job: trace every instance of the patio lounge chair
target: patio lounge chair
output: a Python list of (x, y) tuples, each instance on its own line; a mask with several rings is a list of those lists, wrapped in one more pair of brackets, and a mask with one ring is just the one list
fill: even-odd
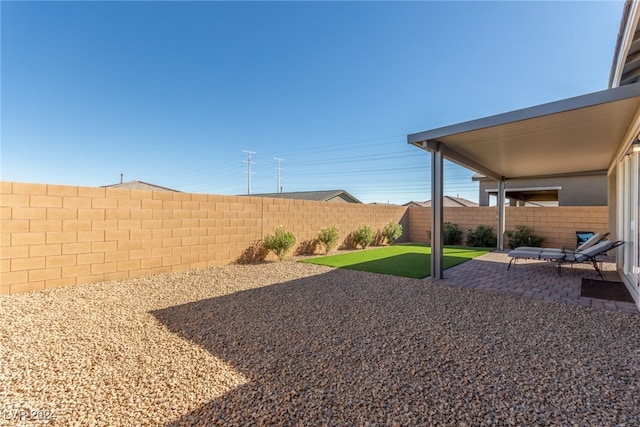
[(509, 252), (508, 255), (511, 259), (507, 270), (509, 270), (512, 264), (518, 259), (533, 259), (549, 261), (557, 263), (558, 273), (561, 274), (561, 267), (565, 262), (569, 264), (591, 262), (597, 274), (604, 279), (601, 271), (597, 264), (597, 257), (623, 244), (623, 241), (611, 241), (603, 240), (589, 247), (574, 251), (555, 248), (541, 248), (525, 247), (517, 248)]
[(601, 234), (599, 233), (595, 234), (581, 244), (574, 250), (567, 249), (565, 248), (561, 249), (551, 248), (529, 247), (526, 246), (513, 249), (513, 251), (534, 252), (538, 252), (542, 249), (546, 251), (559, 251), (564, 253), (567, 252), (579, 252), (584, 250), (602, 241), (608, 237), (610, 233), (609, 232)]
[(575, 232), (576, 236), (576, 248), (578, 247), (587, 241), (592, 237), (596, 234), (595, 233), (591, 231), (577, 231)]

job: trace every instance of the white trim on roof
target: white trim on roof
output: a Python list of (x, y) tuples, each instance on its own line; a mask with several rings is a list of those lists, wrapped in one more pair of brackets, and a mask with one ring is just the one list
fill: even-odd
[(616, 46), (616, 57), (614, 58), (613, 69), (610, 78), (609, 87), (617, 87), (620, 85), (624, 72), (625, 65), (628, 59), (628, 53), (634, 40), (636, 30), (640, 16), (639, 1), (628, 1), (625, 5), (625, 9), (623, 13), (622, 23), (624, 23), (624, 28), (619, 29), (621, 32), (618, 46)]
[[(533, 187), (511, 188), (505, 188), (506, 193), (513, 192), (523, 192), (536, 191), (557, 190), (561, 190), (563, 186), (551, 186), (547, 187)], [(497, 193), (498, 189), (496, 188), (494, 189), (486, 189), (485, 192), (490, 193)]]
[(601, 91), (548, 103), (500, 114), (447, 126), (408, 135), (408, 143), (418, 146), (423, 149), (422, 143), (448, 136), (511, 123), (565, 112), (640, 96), (640, 83)]

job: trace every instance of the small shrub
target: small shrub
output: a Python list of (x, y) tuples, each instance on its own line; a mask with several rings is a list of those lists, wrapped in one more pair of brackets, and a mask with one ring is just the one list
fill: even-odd
[(535, 234), (532, 229), (522, 225), (518, 225), (515, 230), (509, 230), (505, 232), (508, 238), (508, 243), (511, 249), (523, 246), (527, 246), (540, 247), (544, 239), (543, 237)]
[(352, 233), (352, 239), (355, 245), (360, 245), (364, 249), (372, 242), (375, 237), (376, 233), (372, 230), (370, 226), (366, 225), (361, 225), (357, 230)]
[(274, 252), (280, 261), (282, 261), (288, 251), (292, 248), (296, 241), (294, 234), (290, 232), (286, 232), (282, 226), (277, 228), (274, 234), (266, 236), (263, 241), (263, 244), (265, 248)]
[(460, 245), (462, 241), (462, 230), (459, 229), (457, 225), (446, 221), (443, 225), (443, 241), (445, 245)]
[(401, 224), (391, 221), (383, 228), (382, 234), (386, 239), (388, 244), (391, 245), (402, 235), (403, 229)]
[(488, 226), (484, 225), (479, 225), (473, 230), (468, 230), (466, 242), (467, 246), (476, 247), (495, 247), (497, 243), (497, 237), (492, 228)]
[(333, 250), (338, 244), (339, 237), (339, 233), (338, 229), (334, 226), (322, 228), (318, 234), (317, 241), (323, 245), (327, 254)]

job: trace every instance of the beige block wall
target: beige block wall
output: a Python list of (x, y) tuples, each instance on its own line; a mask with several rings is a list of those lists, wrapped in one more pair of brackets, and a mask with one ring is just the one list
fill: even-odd
[(390, 221), (400, 222), (408, 230), (407, 207), (315, 202), (309, 201), (121, 189), (0, 182), (0, 295), (49, 288), (216, 266), (236, 262), (248, 253), (265, 236), (281, 225), (296, 235), (299, 247), (313, 239), (322, 227), (337, 226), (343, 239), (363, 223), (379, 231)]
[[(321, 227), (337, 226), (342, 240), (361, 225), (366, 224), (379, 231), (390, 221), (402, 223), (405, 232), (401, 241), (428, 242), (430, 234), (430, 208), (316, 202), (298, 200), (182, 193), (155, 191), (0, 182), (0, 293), (5, 294), (208, 267), (234, 263), (251, 255), (258, 242), (281, 225), (296, 235), (298, 242), (295, 250), (307, 249)], [(607, 231), (607, 207), (562, 207), (542, 208), (512, 207), (506, 209), (506, 229), (514, 229), (516, 225), (526, 225), (545, 238), (544, 246), (563, 247), (575, 246), (575, 230)], [(496, 207), (444, 208), (444, 218), (465, 231), (481, 224), (496, 227)]]
[[(576, 240), (575, 231), (582, 230), (600, 232), (608, 232), (608, 211), (606, 206), (594, 207), (507, 207), (505, 214), (505, 224), (506, 230), (514, 230), (517, 225), (524, 225), (533, 229), (535, 233), (545, 238), (543, 245), (547, 247), (575, 247)], [(464, 208), (452, 207), (443, 209), (444, 221), (456, 224), (463, 232), (463, 237), (468, 229), (473, 229), (479, 225), (488, 225), (497, 230), (497, 207), (482, 207)], [(409, 222), (409, 240), (415, 242), (430, 242), (431, 216), (430, 208), (410, 207), (408, 212)], [(505, 247), (509, 246), (505, 237)]]

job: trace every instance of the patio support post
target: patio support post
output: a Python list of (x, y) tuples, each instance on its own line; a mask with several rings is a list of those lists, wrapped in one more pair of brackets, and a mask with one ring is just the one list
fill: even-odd
[(505, 182), (504, 178), (498, 181), (497, 209), (498, 224), (497, 229), (497, 249), (501, 251), (504, 250), (504, 243), (505, 221)]
[(431, 206), (432, 210), (431, 227), (431, 279), (443, 279), (443, 157), (441, 143), (435, 143), (431, 151), (432, 155), (431, 180)]

